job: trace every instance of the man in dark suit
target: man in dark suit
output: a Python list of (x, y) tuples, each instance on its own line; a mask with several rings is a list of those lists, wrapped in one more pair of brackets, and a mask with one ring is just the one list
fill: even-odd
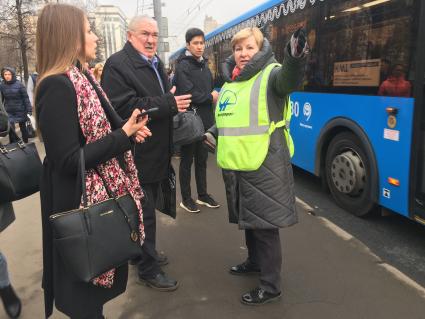
[(159, 33), (156, 21), (148, 16), (139, 16), (132, 19), (127, 34), (128, 40), (123, 49), (113, 55), (107, 60), (103, 70), (101, 83), (111, 102), (123, 119), (129, 118), (135, 108), (149, 109), (158, 108), (157, 112), (151, 114), (149, 125), (152, 135), (146, 142), (135, 146), (135, 159), (140, 181), (147, 198), (143, 205), (144, 221), (146, 237), (141, 258), (138, 265), (139, 282), (161, 291), (172, 291), (178, 287), (178, 282), (168, 276), (161, 270), (160, 266), (167, 263), (167, 259), (158, 255), (156, 248), (156, 227), (155, 204), (157, 200), (159, 184), (168, 179), (169, 175), (172, 152), (172, 119), (178, 112), (185, 112), (191, 102), (190, 95), (174, 96), (175, 88), (170, 89), (170, 85), (162, 62), (156, 54)]

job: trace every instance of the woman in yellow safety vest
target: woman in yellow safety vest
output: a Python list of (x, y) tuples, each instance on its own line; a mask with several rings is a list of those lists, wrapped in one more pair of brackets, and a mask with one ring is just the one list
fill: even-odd
[(259, 274), (260, 282), (258, 287), (242, 295), (241, 302), (250, 305), (258, 305), (278, 300), (281, 295), (281, 274), (282, 255), (279, 234), (279, 228), (290, 226), (298, 222), (295, 207), (294, 182), (290, 159), (294, 149), (289, 132), (290, 109), (289, 94), (298, 89), (303, 79), (305, 62), (308, 49), (304, 30), (297, 30), (285, 48), (283, 65), (277, 63), (269, 43), (258, 28), (247, 28), (240, 31), (233, 37), (231, 43), (234, 54), (224, 62), (222, 72), (226, 81), (221, 90), (215, 110), (216, 127), (206, 133), (206, 142), (211, 147), (217, 137), (217, 163), (223, 170), (230, 222), (238, 224), (240, 229), (244, 229), (248, 255), (246, 261), (230, 268), (230, 273), (236, 275), (246, 275)]

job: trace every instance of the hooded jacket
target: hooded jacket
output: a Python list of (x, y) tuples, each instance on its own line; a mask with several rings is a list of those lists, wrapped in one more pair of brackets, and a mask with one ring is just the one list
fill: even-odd
[(201, 61), (197, 59), (186, 50), (178, 59), (176, 66), (175, 75), (173, 81), (176, 86), (176, 95), (192, 94), (192, 101), (191, 106), (196, 107), (197, 111), (201, 118), (205, 129), (209, 129), (214, 124), (213, 109), (213, 104), (212, 106), (213, 99), (211, 93), (213, 90), (213, 78), (208, 66), (208, 59), (204, 57)]
[[(4, 106), (9, 116), (9, 121), (12, 123), (24, 122), (27, 121), (27, 114), (32, 114), (32, 109), (31, 105), (26, 89), (22, 83), (16, 78), (16, 73), (14, 69), (9, 67), (6, 67), (1, 70), (1, 74), (3, 81), (0, 85), (0, 90), (3, 96)], [(4, 80), (4, 72), (9, 70), (12, 74), (12, 80), (8, 81)]]
[[(223, 170), (223, 177), (225, 183), (229, 214), (229, 222), (238, 224), (240, 229), (271, 229), (289, 226), (295, 224), (298, 220), (295, 207), (294, 182), (289, 152), (284, 135), (281, 129), (277, 129), (270, 137), (270, 146), (265, 160), (258, 170), (247, 172), (227, 170)], [(282, 67), (274, 68), (270, 76), (267, 90), (268, 108), (270, 120), (277, 122), (283, 120), (283, 109), (287, 95), (296, 90), (300, 85), (302, 81), (305, 62), (305, 58), (293, 58), (286, 49)], [(276, 61), (269, 42), (265, 39), (262, 48), (243, 69), (234, 81), (246, 81), (261, 71), (268, 65)], [(222, 73), (226, 82), (230, 82), (235, 63), (234, 57), (230, 56), (222, 66)]]

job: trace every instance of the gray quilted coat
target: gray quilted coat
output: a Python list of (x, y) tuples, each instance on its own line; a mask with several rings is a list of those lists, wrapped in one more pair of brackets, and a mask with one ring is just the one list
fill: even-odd
[[(239, 171), (223, 170), (223, 177), (225, 184), (229, 215), (229, 222), (238, 224), (240, 229), (270, 229), (290, 226), (297, 223), (298, 219), (295, 206), (294, 181), (289, 152), (282, 130), (277, 129), (271, 136), (269, 149), (265, 160), (258, 170), (246, 172)], [(276, 68), (272, 71), (267, 89), (269, 114), (271, 119), (276, 122), (282, 120), (284, 101), (287, 95), (298, 89), (303, 78), (305, 62), (305, 58), (293, 58), (285, 48), (285, 56), (282, 67)], [(244, 81), (249, 79), (271, 63), (276, 62), (269, 42), (265, 40), (261, 51), (257, 53), (245, 67), (235, 81)], [(230, 76), (235, 65), (234, 57), (229, 57), (222, 66), (222, 71), (226, 82), (231, 81)]]

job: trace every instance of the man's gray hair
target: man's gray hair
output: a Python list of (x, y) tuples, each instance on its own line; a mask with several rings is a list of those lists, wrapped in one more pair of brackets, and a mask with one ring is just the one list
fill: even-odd
[(128, 26), (128, 30), (135, 31), (136, 31), (137, 26), (142, 22), (145, 22), (157, 24), (157, 21), (153, 18), (147, 15), (139, 15), (132, 18)]

